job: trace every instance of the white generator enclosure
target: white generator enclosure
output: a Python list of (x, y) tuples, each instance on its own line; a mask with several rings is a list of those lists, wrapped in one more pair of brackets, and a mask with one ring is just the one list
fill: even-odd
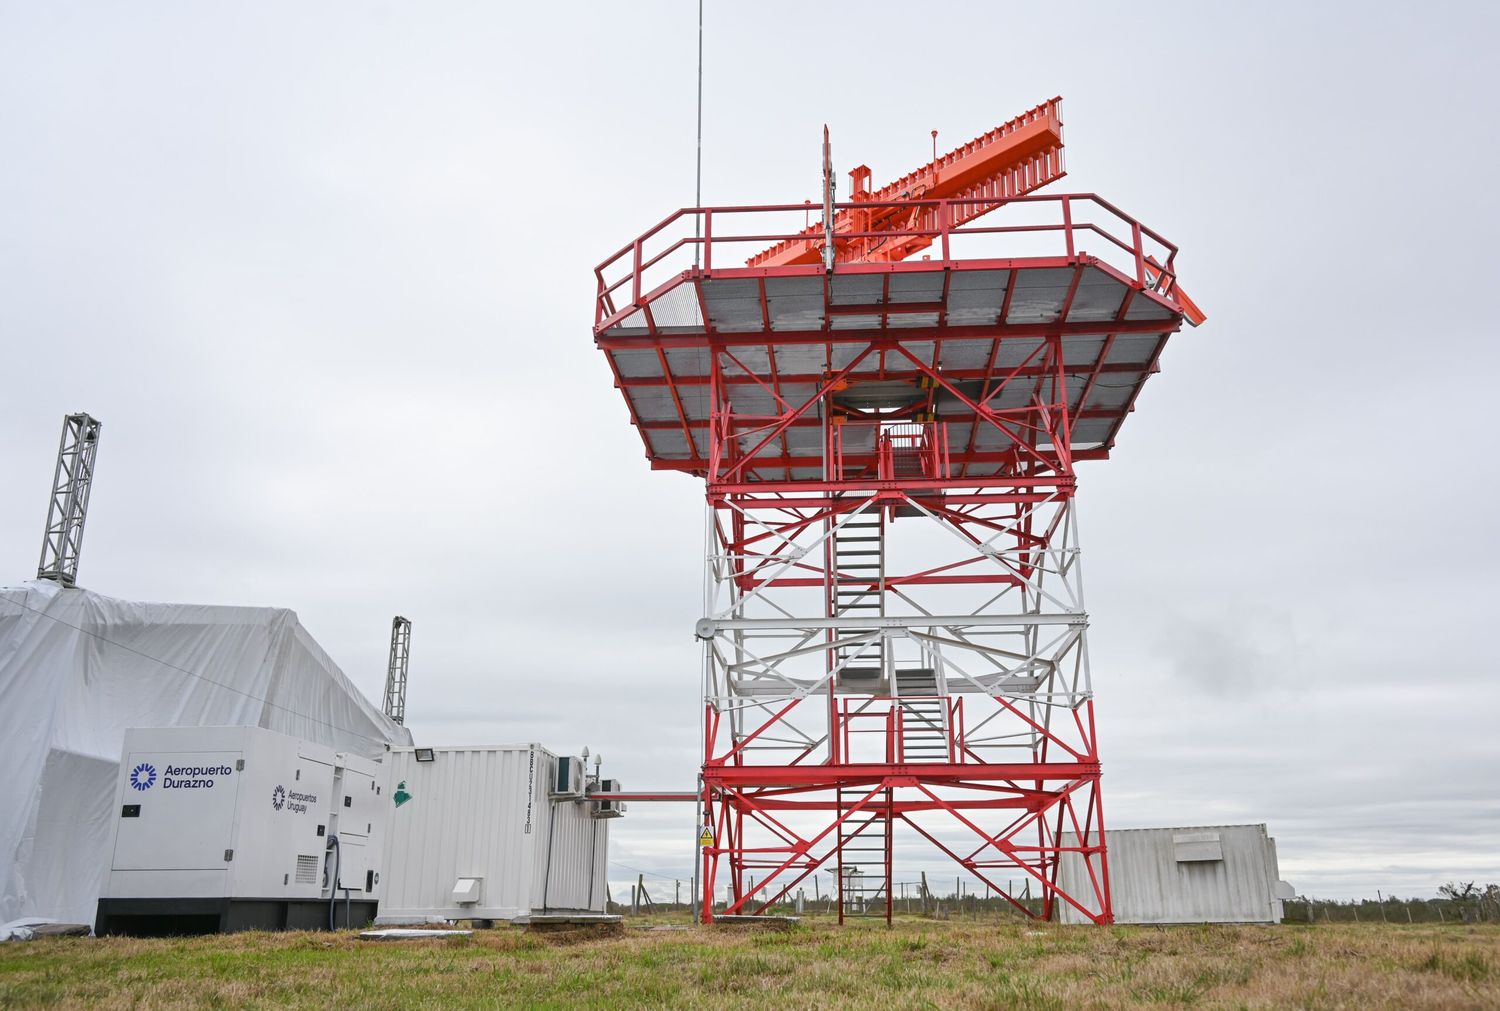
[[(1292, 888), (1280, 879), (1275, 842), (1264, 824), (1117, 830), (1105, 830), (1112, 904), (1116, 923), (1151, 924), (1200, 923), (1279, 923), (1283, 915), (1283, 900), (1294, 895)], [(1087, 866), (1076, 854), (1066, 854), (1060, 866), (1058, 886), (1074, 894), (1086, 884)], [(1057, 919), (1065, 923), (1089, 922), (1076, 910), (1061, 902)], [(1074, 836), (1067, 835), (1067, 845), (1076, 845)]]
[(388, 757), (391, 806), (387, 849), (382, 869), (385, 891), (380, 910), (383, 923), (423, 917), (521, 921), (541, 913), (602, 913), (606, 906), (609, 821), (624, 812), (621, 803), (586, 799), (594, 785), (579, 758), (560, 758), (536, 744), (506, 746), (429, 748), (392, 747)]
[(364, 925), (374, 919), (381, 890), (379, 870), (389, 799), (379, 763), (258, 728), (240, 726), (127, 729), (115, 800), (115, 821), (108, 878), (98, 906), (96, 933), (172, 934), (251, 929), (307, 929)]

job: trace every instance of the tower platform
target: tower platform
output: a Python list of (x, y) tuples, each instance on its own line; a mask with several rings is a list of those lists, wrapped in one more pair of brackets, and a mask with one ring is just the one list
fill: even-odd
[[(653, 467), (708, 476), (712, 347), (724, 351), (721, 380), (737, 415), (772, 416), (782, 403), (801, 404), (813, 396), (822, 377), (846, 368), (872, 342), (883, 347), (849, 367), (850, 381), (918, 382), (925, 366), (951, 380), (956, 390), (936, 390), (928, 405), (947, 425), (952, 466), (962, 479), (997, 475), (1014, 459), (1006, 433), (976, 422), (972, 402), (1000, 383), (1007, 387), (987, 405), (1002, 411), (1025, 407), (1034, 389), (1017, 378), (1047, 379), (1059, 371), (1066, 385), (1073, 460), (1106, 458), (1169, 336), (1180, 329), (1186, 309), (1174, 300), (1176, 247), (1095, 194), (1024, 197), (1006, 203), (1005, 209), (1029, 212), (1025, 224), (969, 224), (949, 230), (892, 233), (931, 236), (947, 255), (906, 262), (839, 264), (831, 274), (816, 264), (765, 268), (715, 265), (750, 246), (782, 237), (759, 224), (804, 210), (799, 205), (679, 211), (604, 263), (597, 272), (596, 343), (605, 352)], [(822, 403), (815, 403), (787, 428), (776, 453), (764, 453), (740, 471), (744, 480), (817, 481), (822, 475)], [(1014, 238), (1045, 247), (1032, 257), (968, 257), (964, 249)], [(838, 206), (909, 213), (937, 206), (940, 215), (960, 216), (950, 200)], [(1062, 341), (1061, 362), (1042, 363), (1049, 337)], [(673, 269), (698, 248), (700, 265)], [(743, 230), (723, 235), (727, 222)], [(695, 226), (703, 238), (683, 236)]]

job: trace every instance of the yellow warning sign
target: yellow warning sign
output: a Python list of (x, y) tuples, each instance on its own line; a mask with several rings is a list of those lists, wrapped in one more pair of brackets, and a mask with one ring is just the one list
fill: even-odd
[(714, 845), (715, 839), (712, 831), (710, 827), (704, 826), (699, 835), (698, 840), (700, 847), (708, 847)]

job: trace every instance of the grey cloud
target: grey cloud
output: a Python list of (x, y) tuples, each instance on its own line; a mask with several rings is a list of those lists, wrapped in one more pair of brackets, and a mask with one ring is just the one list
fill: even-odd
[[(573, 9), (379, 8), (11, 5), (0, 19), (0, 273), (0, 582), (32, 574), (60, 414), (86, 408), (106, 423), (81, 575), (92, 589), (125, 597), (289, 606), (369, 694), (379, 694), (391, 613), (415, 618), (410, 714), (417, 736), (432, 741), (538, 739), (559, 750), (589, 744), (631, 785), (683, 789), (696, 774), (701, 490), (691, 479), (651, 472), (589, 335), (596, 263), (693, 196), (694, 10), (667, 2)], [(1488, 632), (1499, 552), (1488, 377), (1500, 364), (1489, 301), (1496, 126), (1489, 107), (1493, 5), (1280, 4), (1254, 8), (1081, 6), (1061, 38), (1055, 11), (965, 7), (939, 61), (848, 85), (849, 61), (811, 61), (799, 39), (848, 38), (854, 52), (909, 9), (879, 4), (857, 23), (840, 7), (802, 9), (796, 35), (760, 6), (710, 6), (706, 37), (705, 200), (722, 204), (798, 200), (816, 191), (821, 124), (830, 123), (839, 167), (868, 163), (883, 180), (927, 159), (932, 128), (955, 143), (1054, 93), (1065, 94), (1071, 190), (1100, 192), (1179, 243), (1182, 280), (1211, 320), (1173, 342), (1109, 461), (1081, 473), (1081, 516), (1109, 821), (1119, 826), (1230, 820), (1269, 821), (1289, 877), (1323, 895), (1500, 874), (1493, 857), (1500, 747), (1471, 726), (1500, 702)], [(687, 869), (681, 816), (639, 807), (616, 826), (617, 860), (663, 874)], [(904, 849), (902, 874), (946, 866)], [(1437, 146), (1414, 156), (1413, 134)]]

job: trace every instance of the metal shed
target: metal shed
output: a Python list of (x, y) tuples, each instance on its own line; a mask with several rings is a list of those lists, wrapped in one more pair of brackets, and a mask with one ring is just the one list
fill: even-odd
[[(1153, 924), (1186, 923), (1278, 923), (1283, 915), (1283, 899), (1294, 895), (1290, 886), (1280, 880), (1275, 840), (1269, 836), (1266, 824), (1109, 830), (1105, 833), (1115, 922)], [(1085, 863), (1076, 853), (1063, 856), (1059, 871), (1059, 886), (1070, 892), (1086, 883)], [(1058, 919), (1065, 923), (1089, 922), (1076, 910), (1062, 902)], [(1076, 837), (1068, 836), (1064, 846), (1076, 846)]]
[(379, 910), (382, 921), (435, 916), (451, 919), (524, 920), (533, 914), (603, 912), (605, 908), (609, 819), (620, 813), (620, 803), (588, 801), (582, 760), (557, 756), (537, 744), (474, 747), (392, 748), (388, 758), (392, 804), (382, 878), (386, 893)]

